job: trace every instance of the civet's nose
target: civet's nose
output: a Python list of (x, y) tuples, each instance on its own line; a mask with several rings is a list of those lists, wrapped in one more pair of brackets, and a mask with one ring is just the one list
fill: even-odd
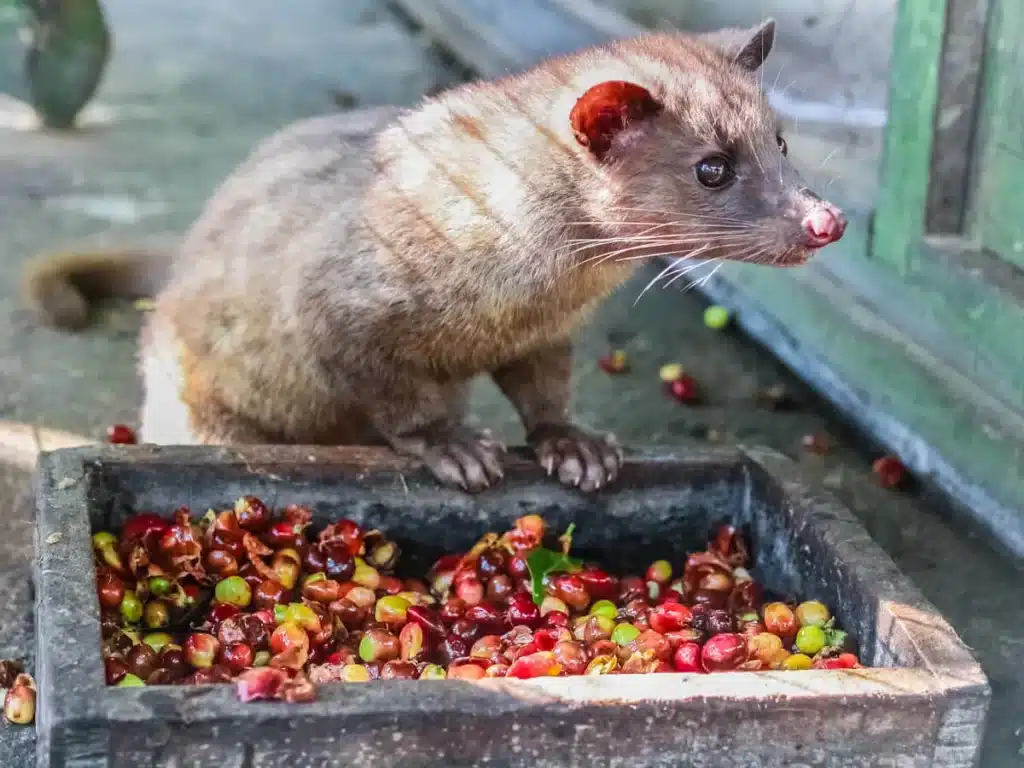
[(840, 240), (845, 232), (847, 221), (841, 210), (826, 202), (822, 201), (814, 206), (803, 222), (803, 226), (806, 233), (808, 248), (820, 248)]

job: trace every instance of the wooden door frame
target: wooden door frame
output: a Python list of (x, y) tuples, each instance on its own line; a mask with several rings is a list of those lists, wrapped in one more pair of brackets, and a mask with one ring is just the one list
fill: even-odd
[(893, 47), (888, 121), (883, 159), (880, 170), (880, 192), (869, 243), (873, 257), (886, 262), (904, 276), (919, 266), (915, 262), (924, 255), (918, 248), (926, 239), (934, 237), (931, 247), (950, 254), (979, 250), (970, 240), (966, 226), (973, 188), (986, 47), (986, 36), (991, 0), (900, 0), (894, 34), (899, 43)]

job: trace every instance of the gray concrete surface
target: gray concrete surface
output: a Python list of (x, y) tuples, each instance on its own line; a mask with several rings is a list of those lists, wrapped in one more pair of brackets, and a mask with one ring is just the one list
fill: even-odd
[[(390, 15), (379, 0), (248, 0), (243, 4), (181, 0), (173, 5), (149, 0), (107, 0), (117, 47), (110, 74), (78, 135), (61, 138), (18, 129), (17, 109), (0, 101), (0, 405), (0, 417), (94, 435), (114, 421), (133, 421), (139, 399), (133, 363), (138, 314), (133, 308), (113, 308), (98, 315), (96, 324), (83, 334), (65, 335), (34, 327), (16, 297), (22, 262), (29, 252), (92, 237), (120, 242), (184, 230), (215, 185), (257, 139), (296, 117), (332, 110), (338, 102), (409, 103), (424, 90), (456, 80), (456, 72)], [(634, 303), (649, 274), (617, 293), (579, 342), (575, 410), (582, 420), (614, 431), (631, 444), (688, 445), (711, 439), (768, 445), (795, 456), (843, 499), (905, 572), (947, 616), (979, 656), (995, 688), (984, 766), (1024, 765), (1024, 597), (1019, 566), (1000, 556), (956, 522), (955, 514), (926, 489), (901, 494), (880, 490), (870, 480), (871, 453), (774, 360), (739, 336), (704, 329), (698, 296), (678, 290), (651, 291)], [(28, 559), (31, 545), (27, 511), (15, 502), (28, 478), (12, 468), (0, 470), (0, 509), (6, 510), (0, 552), (0, 653), (30, 653)], [(710, 394), (708, 405), (688, 409), (663, 398), (657, 376), (660, 363), (681, 361)], [(489, 384), (476, 390), (476, 415), (513, 441), (522, 437), (510, 410)], [(31, 730), (0, 726), (0, 766), (30, 766)], [(799, 411), (775, 413), (756, 408), (751, 400), (759, 387), (784, 381), (803, 403)], [(613, 344), (629, 351), (632, 373), (612, 378), (598, 371), (595, 360)], [(836, 450), (822, 458), (800, 450), (802, 435), (823, 430), (832, 434)], [(0, 92), (19, 92), (9, 60), (0, 71)], [(830, 138), (819, 137), (820, 155), (827, 157)]]

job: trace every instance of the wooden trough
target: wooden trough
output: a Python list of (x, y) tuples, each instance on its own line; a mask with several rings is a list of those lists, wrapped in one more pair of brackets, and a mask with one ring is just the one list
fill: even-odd
[[(806, 485), (795, 464), (773, 452), (755, 449), (630, 457), (615, 486), (589, 497), (554, 484), (521, 452), (509, 461), (503, 485), (474, 497), (439, 489), (423, 468), (379, 450), (291, 448), (215, 449), (111, 446), (60, 450), (41, 457), (37, 519), (38, 757), (47, 766), (232, 766), (419, 765), (568, 766), (572, 765), (693, 766), (976, 766), (991, 691), (971, 652), (837, 500)], [(442, 552), (463, 551), (489, 530), (502, 530), (523, 513), (541, 513), (555, 530), (575, 522), (574, 551), (619, 570), (636, 571), (658, 556), (678, 561), (724, 521), (749, 531), (756, 577), (772, 591), (824, 600), (856, 639), (867, 670), (601, 676), (530, 681), (384, 681), (320, 686), (314, 704), (238, 703), (231, 685), (110, 688), (104, 681), (91, 532), (115, 529), (133, 511), (222, 508), (242, 494), (254, 494), (275, 505), (310, 504), (319, 523), (345, 516), (382, 530), (414, 560), (429, 561)]]

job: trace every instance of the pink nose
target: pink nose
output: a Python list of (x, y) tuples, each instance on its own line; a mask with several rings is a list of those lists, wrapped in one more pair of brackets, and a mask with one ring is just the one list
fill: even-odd
[(839, 209), (827, 204), (818, 204), (805, 218), (803, 224), (807, 237), (807, 245), (811, 248), (820, 248), (840, 240), (844, 234), (847, 224), (846, 218)]

